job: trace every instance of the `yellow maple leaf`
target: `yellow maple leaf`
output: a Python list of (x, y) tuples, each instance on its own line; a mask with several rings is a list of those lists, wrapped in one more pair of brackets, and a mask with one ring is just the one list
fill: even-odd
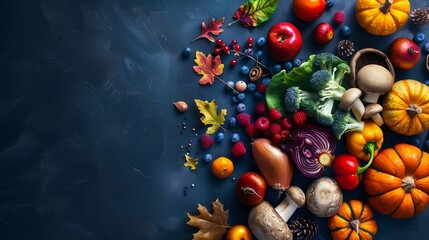
[(187, 154), (184, 155), (186, 162), (184, 164), (185, 167), (189, 167), (192, 170), (196, 170), (196, 165), (198, 164), (198, 160), (197, 158), (193, 158), (191, 157)]
[(218, 106), (216, 100), (212, 100), (211, 102), (199, 100), (200, 99), (195, 99), (195, 102), (199, 110), (203, 115), (200, 119), (203, 124), (208, 125), (212, 125), (206, 130), (206, 134), (212, 134), (216, 132), (224, 123), (225, 121), (225, 117), (227, 113), (227, 109), (221, 109), (219, 113), (217, 113)]
[(186, 214), (189, 218), (187, 225), (199, 228), (199, 231), (193, 234), (193, 240), (221, 240), (226, 231), (230, 227), (227, 222), (228, 221), (229, 211), (224, 209), (224, 205), (218, 199), (212, 203), (213, 214), (210, 214), (205, 206), (199, 204), (197, 209), (200, 214), (194, 216), (188, 213)]

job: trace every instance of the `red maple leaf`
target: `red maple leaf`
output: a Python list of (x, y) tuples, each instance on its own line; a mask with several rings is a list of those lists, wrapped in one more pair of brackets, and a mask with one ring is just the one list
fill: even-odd
[(196, 57), (194, 61), (197, 65), (193, 67), (194, 71), (199, 74), (204, 76), (199, 80), (199, 84), (203, 85), (209, 83), (209, 84), (213, 84), (215, 75), (216, 76), (223, 74), (224, 64), (221, 63), (221, 59), (219, 55), (214, 58), (210, 53), (206, 57), (203, 52), (197, 51), (196, 53)]
[(222, 17), (217, 20), (216, 21), (213, 17), (209, 23), (208, 27), (207, 27), (205, 22), (203, 21), (201, 24), (201, 26), (202, 30), (200, 35), (192, 41), (196, 41), (196, 40), (201, 38), (205, 38), (212, 42), (214, 42), (214, 38), (210, 35), (208, 34), (219, 35), (222, 31), (223, 33), (223, 29), (221, 29), (221, 27), (225, 19), (226, 18)]

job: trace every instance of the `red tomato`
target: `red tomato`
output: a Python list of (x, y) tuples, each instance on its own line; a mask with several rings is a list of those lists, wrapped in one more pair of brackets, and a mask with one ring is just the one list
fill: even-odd
[(246, 172), (240, 176), (237, 182), (236, 189), (236, 194), (239, 201), (248, 206), (253, 206), (263, 201), (265, 197), (266, 193), (267, 185), (265, 180), (262, 176), (257, 173), (253, 172)]
[(325, 4), (326, 4), (325, 0), (293, 0), (292, 7), (295, 14), (300, 20), (308, 22), (314, 21), (322, 15), (325, 9)]
[(252, 240), (252, 235), (251, 230), (247, 227), (243, 225), (235, 225), (228, 231), (226, 236), (226, 240)]

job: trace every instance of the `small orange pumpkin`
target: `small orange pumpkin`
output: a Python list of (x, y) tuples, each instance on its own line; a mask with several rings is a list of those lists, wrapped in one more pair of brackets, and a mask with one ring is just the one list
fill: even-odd
[(429, 154), (421, 150), (416, 146), (405, 143), (400, 143), (393, 146), (393, 148), (387, 148), (380, 152), (375, 158), (371, 166), (366, 172), (364, 178), (364, 189), (368, 196), (367, 197), (369, 203), (374, 209), (382, 214), (395, 218), (410, 218), (424, 210), (429, 201)]
[(379, 35), (384, 36), (392, 34), (397, 31), (405, 25), (408, 19), (410, 11), (410, 4), (409, 0), (357, 0), (356, 5), (356, 18), (360, 26), (364, 28), (368, 32), (374, 35)]
[(336, 215), (332, 216), (328, 221), (328, 225), (331, 235), (334, 240), (341, 240), (345, 239), (354, 240), (372, 240), (378, 229), (376, 221), (373, 217), (373, 213), (371, 207), (359, 200), (351, 200), (348, 202), (343, 202), (341, 207)]
[(393, 131), (397, 133), (409, 136), (417, 134), (429, 128), (429, 87), (418, 81), (410, 79), (406, 79), (395, 82), (391, 90), (385, 94), (382, 104), (383, 107), (382, 116), (386, 125)]

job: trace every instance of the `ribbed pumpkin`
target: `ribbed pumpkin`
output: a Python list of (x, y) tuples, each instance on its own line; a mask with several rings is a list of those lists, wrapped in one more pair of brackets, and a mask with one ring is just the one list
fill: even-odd
[(378, 229), (376, 221), (373, 218), (373, 213), (371, 207), (359, 200), (351, 200), (348, 202), (343, 202), (341, 207), (336, 215), (332, 216), (328, 221), (328, 225), (331, 235), (334, 240), (342, 240), (346, 239), (351, 240), (372, 240)]
[(410, 218), (424, 210), (429, 201), (429, 154), (412, 145), (405, 143), (398, 143), (391, 148), (387, 148), (380, 152), (376, 157), (370, 168), (366, 172), (364, 176), (364, 189), (367, 194), (367, 198), (369, 203), (374, 209), (382, 214), (395, 218)]
[(429, 87), (418, 81), (410, 79), (406, 79), (395, 82), (391, 90), (385, 94), (382, 104), (383, 107), (382, 116), (386, 125), (393, 131), (397, 133), (409, 136), (417, 134), (429, 128)]
[(360, 26), (364, 28), (368, 32), (374, 35), (379, 35), (384, 36), (389, 35), (394, 33), (404, 26), (407, 22), (410, 11), (410, 2), (407, 0), (357, 0), (356, 7), (356, 18)]

